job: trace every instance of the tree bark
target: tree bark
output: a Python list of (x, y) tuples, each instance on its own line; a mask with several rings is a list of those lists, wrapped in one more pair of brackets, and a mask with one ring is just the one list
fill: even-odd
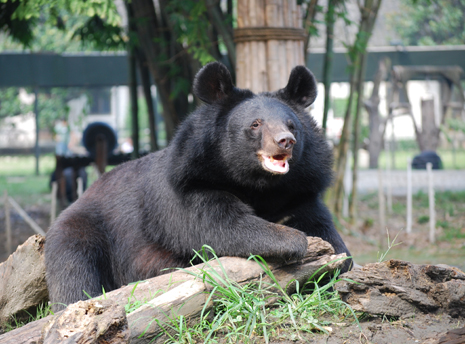
[(369, 157), (369, 168), (372, 169), (378, 168), (378, 158), (383, 146), (383, 141), (387, 119), (381, 119), (379, 112), (379, 105), (380, 101), (379, 92), (379, 88), (382, 81), (386, 79), (387, 70), (389, 69), (389, 63), (387, 59), (379, 61), (379, 66), (373, 82), (373, 88), (371, 96), (364, 104), (365, 108), (369, 115), (369, 143), (368, 147)]
[(304, 42), (304, 52), (305, 62), (307, 59), (308, 49), (310, 44), (311, 32), (311, 28), (316, 26), (315, 25), (315, 19), (317, 12), (318, 0), (310, 0), (307, 6), (307, 9), (304, 21), (304, 28), (307, 34), (307, 36)]
[[(138, 112), (138, 103), (137, 80), (137, 64), (135, 50), (136, 49), (134, 41), (129, 40), (128, 44), (128, 48), (129, 80), (129, 87), (131, 110), (132, 143), (133, 147), (132, 158), (135, 159), (139, 158), (139, 135)], [(130, 37), (135, 34), (136, 31), (134, 14), (133, 9), (130, 3), (126, 3), (126, 7), (128, 15), (128, 28)]]
[(335, 285), (343, 301), (348, 303), (355, 311), (365, 312), (369, 314), (378, 314), (390, 316), (405, 316), (412, 315), (418, 312), (429, 313), (446, 313), (454, 317), (465, 315), (465, 274), (456, 268), (445, 265), (420, 265), (398, 260), (391, 260), (387, 262), (368, 264), (361, 269), (356, 269), (341, 275), (345, 279)]
[(346, 163), (349, 141), (351, 136), (352, 118), (352, 106), (353, 100), (356, 90), (361, 60), (361, 56), (366, 53), (366, 47), (371, 36), (378, 12), (382, 0), (365, 0), (364, 5), (360, 7), (361, 17), (359, 29), (354, 44), (349, 49), (348, 55), (351, 61), (350, 92), (346, 110), (344, 118), (344, 122), (340, 141), (337, 149), (335, 169), (335, 183), (329, 195), (329, 206), (333, 211), (336, 216), (341, 216), (342, 212), (342, 206), (343, 180)]
[[(78, 343), (80, 338), (88, 338), (93, 332), (94, 338), (121, 338), (123, 344), (126, 337), (125, 321), (120, 316), (122, 307), (129, 307), (140, 301), (143, 306), (126, 315), (130, 331), (129, 339), (131, 343), (145, 343), (162, 333), (162, 327), (166, 326), (170, 318), (182, 315), (192, 324), (196, 321), (205, 305), (207, 310), (211, 308), (213, 304), (206, 304), (211, 286), (208, 282), (204, 282), (190, 273), (200, 274), (200, 269), (214, 270), (221, 275), (225, 272), (229, 280), (242, 284), (253, 282), (272, 282), (260, 266), (252, 260), (235, 257), (223, 257), (209, 263), (209, 266), (199, 265), (186, 269), (163, 275), (109, 292), (103, 296), (71, 305), (63, 311), (0, 336), (0, 342), (4, 344), (33, 343), (68, 333), (67, 343)], [(301, 285), (312, 276), (317, 277), (326, 272), (341, 268), (344, 263), (345, 254), (335, 255), (331, 245), (319, 238), (308, 237), (307, 255), (300, 261), (284, 263), (269, 263), (270, 268), (281, 287), (290, 292), (294, 290), (297, 282)], [(161, 343), (167, 338), (159, 337), (154, 343)], [(92, 329), (100, 329), (95, 333)]]
[(326, 135), (326, 131), (328, 112), (331, 107), (331, 93), (330, 95), (331, 82), (332, 64), (334, 52), (333, 51), (333, 47), (335, 15), (335, 6), (338, 4), (339, 0), (329, 0), (326, 15), (326, 51), (324, 60), (323, 73), (323, 82), (325, 91), (324, 96), (324, 106), (322, 124), (323, 134)]
[(366, 54), (361, 55), (360, 65), (358, 78), (357, 93), (357, 103), (355, 116), (354, 120), (353, 131), (354, 132), (352, 146), (353, 162), (352, 185), (352, 191), (350, 196), (349, 209), (349, 214), (352, 221), (354, 221), (357, 217), (357, 190), (358, 168), (358, 152), (360, 148), (361, 115), (362, 109), (363, 98), (364, 88), (364, 77), (366, 66)]
[(19, 321), (29, 317), (25, 310), (33, 313), (37, 305), (48, 301), (48, 293), (45, 278), (44, 245), (46, 239), (42, 236), (37, 234), (30, 237), (26, 242), (19, 246), (15, 252), (4, 262), (0, 264), (0, 324), (10, 321), (13, 316)]
[(145, 100), (146, 99), (148, 120), (150, 133), (150, 139), (151, 151), (155, 151), (159, 149), (157, 141), (157, 130), (154, 106), (151, 91), (150, 73), (145, 55), (141, 49), (137, 49), (137, 59), (139, 67)]
[(436, 125), (435, 116), (435, 112), (434, 99), (421, 99), (421, 111), (422, 119), (421, 130), (416, 134), (417, 141), (421, 151), (436, 151), (439, 145), (439, 140), (440, 128)]

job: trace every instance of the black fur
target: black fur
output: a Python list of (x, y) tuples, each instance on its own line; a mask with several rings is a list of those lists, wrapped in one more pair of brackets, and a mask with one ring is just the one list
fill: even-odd
[[(280, 91), (256, 95), (249, 91), (234, 88), (228, 70), (220, 63), (211, 63), (198, 72), (194, 85), (195, 94), (208, 103), (191, 114), (180, 127), (171, 144), (165, 149), (119, 166), (105, 174), (88, 189), (80, 199), (63, 212), (48, 232), (45, 249), (47, 281), (51, 302), (68, 304), (86, 298), (84, 291), (94, 297), (102, 293), (102, 287), (108, 291), (134, 281), (156, 276), (165, 268), (187, 266), (194, 250), (198, 250), (205, 244), (211, 245), (219, 256), (237, 256), (248, 257), (251, 253), (272, 259), (294, 259), (302, 257), (307, 248), (306, 235), (319, 236), (331, 243), (337, 252), (349, 252), (334, 227), (330, 213), (321, 201), (321, 193), (330, 185), (332, 177), (332, 153), (315, 122), (304, 110), (316, 97), (316, 83), (310, 71), (304, 67), (297, 67), (292, 71), (288, 85)], [(288, 154), (290, 168), (288, 174), (275, 174), (265, 170), (257, 153), (263, 151), (272, 155)], [(292, 147), (279, 147), (276, 142), (282, 133), (294, 139), (291, 143)]]

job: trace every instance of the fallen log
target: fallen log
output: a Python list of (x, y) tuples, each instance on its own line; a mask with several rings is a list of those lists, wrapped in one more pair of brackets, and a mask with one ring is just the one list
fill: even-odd
[(341, 298), (355, 310), (377, 315), (400, 316), (409, 316), (418, 312), (429, 313), (445, 313), (455, 317), (465, 317), (465, 273), (456, 268), (445, 265), (420, 265), (398, 260), (390, 260), (385, 262), (369, 264), (360, 269), (355, 269), (344, 274), (340, 277), (346, 279), (336, 283), (335, 288), (339, 291)]
[(30, 316), (24, 311), (32, 312), (34, 308), (41, 303), (48, 301), (48, 293), (45, 278), (45, 267), (43, 249), (45, 238), (38, 234), (31, 237), (21, 245), (17, 249), (6, 261), (0, 264), (0, 325), (10, 320), (13, 315), (17, 320), (21, 320)]
[[(153, 343), (163, 342), (166, 338), (160, 337), (163, 328), (171, 318), (182, 315), (192, 323), (199, 317), (202, 310), (212, 308), (212, 303), (206, 305), (211, 286), (195, 276), (204, 268), (213, 270), (223, 277), (223, 271), (229, 280), (241, 284), (246, 284), (254, 281), (271, 282), (269, 278), (255, 261), (236, 257), (223, 257), (206, 264), (201, 264), (126, 286), (107, 293), (103, 296), (69, 306), (63, 311), (0, 336), (0, 344), (35, 343), (55, 343), (60, 341), (68, 343), (81, 343), (83, 338), (91, 338), (85, 343), (97, 343), (102, 338), (108, 341), (117, 338), (122, 343), (128, 342), (123, 320), (115, 320), (111, 326), (111, 313), (120, 314), (120, 309), (131, 309), (136, 304), (144, 304), (126, 315), (129, 332), (129, 343), (144, 343), (153, 339)], [(295, 287), (295, 283), (289, 283), (294, 280), (302, 284), (312, 275), (319, 276), (323, 273), (341, 268), (344, 263), (345, 254), (335, 255), (331, 245), (319, 238), (308, 237), (308, 247), (306, 256), (300, 261), (296, 262), (268, 264), (280, 286), (290, 291)], [(92, 324), (94, 338), (85, 333), (87, 327), (78, 325), (82, 323)], [(96, 302), (110, 302), (95, 312)], [(69, 332), (70, 324), (74, 324), (76, 331)], [(94, 311), (81, 311), (86, 309)]]

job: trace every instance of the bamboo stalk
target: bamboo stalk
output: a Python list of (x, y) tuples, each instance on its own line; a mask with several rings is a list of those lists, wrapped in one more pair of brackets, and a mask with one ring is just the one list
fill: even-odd
[(266, 18), (265, 9), (265, 0), (256, 0), (256, 9), (257, 7), (256, 14), (256, 26), (263, 27), (265, 26), (265, 16)]
[(290, 3), (294, 2), (292, 1), (283, 1), (282, 4), (283, 27), (289, 27), (291, 26), (290, 21), (290, 14), (291, 16), (290, 9)]
[(286, 62), (285, 67), (286, 65), (285, 71), (288, 76), (295, 65), (295, 60), (294, 58), (296, 53), (295, 50), (295, 41), (290, 41), (290, 40), (284, 42), (286, 54)]
[(267, 43), (267, 57), (268, 77), (269, 75), (268, 82), (268, 89), (271, 91), (279, 89), (279, 56), (278, 52), (279, 46), (279, 42), (276, 40), (269, 40)]
[(266, 61), (266, 42), (262, 41), (263, 42), (258, 42), (258, 68), (259, 76), (258, 78), (260, 82), (260, 89), (264, 92), (269, 91), (268, 84), (268, 80), (266, 66), (267, 66)]
[(247, 11), (248, 11), (247, 1), (245, 0), (238, 0), (237, 3), (237, 10), (238, 14), (237, 17), (237, 22), (238, 28), (248, 27), (249, 26), (248, 19), (248, 15)]
[(259, 53), (258, 48), (258, 43), (257, 41), (253, 41), (249, 43), (251, 47), (251, 57), (250, 55), (251, 66), (250, 75), (251, 79), (250, 84), (250, 88), (253, 92), (257, 93), (263, 91), (260, 86), (260, 80), (258, 77), (259, 68), (258, 61), (257, 57)]
[(278, 82), (278, 86), (276, 89), (272, 89), (272, 91), (274, 91), (283, 87), (287, 84), (287, 80), (289, 75), (289, 73), (285, 67), (283, 67), (287, 65), (286, 60), (286, 41), (278, 41), (278, 52), (279, 56), (278, 58), (281, 63), (280, 64)]

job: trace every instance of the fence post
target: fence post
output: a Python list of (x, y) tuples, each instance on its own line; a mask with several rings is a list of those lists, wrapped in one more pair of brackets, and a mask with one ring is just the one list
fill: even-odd
[(430, 228), (429, 239), (431, 243), (435, 243), (435, 221), (436, 223), (435, 216), (435, 200), (434, 185), (432, 167), (432, 163), (428, 162), (426, 166), (427, 167), (428, 179), (428, 188), (429, 202), (430, 224)]
[[(352, 181), (351, 174), (352, 176), (350, 165), (350, 159), (346, 159), (346, 165), (344, 175), (344, 188), (343, 209), (343, 217), (349, 218), (349, 195), (351, 191), (352, 187)], [(348, 151), (348, 156), (350, 156), (352, 152)]]
[(38, 225), (19, 205), (12, 197), (8, 197), (9, 204), (10, 204), (25, 221), (36, 233), (41, 235), (44, 236), (46, 235), (44, 231)]
[[(392, 214), (392, 185), (391, 180), (392, 176), (391, 174), (392, 158), (392, 154), (390, 154), (392, 148), (391, 146), (392, 142), (388, 143), (386, 139), (385, 145), (386, 165), (386, 176), (385, 180), (386, 184), (386, 188), (387, 210), (388, 214)], [(393, 125), (392, 122), (391, 120), (391, 125)]]
[(57, 199), (58, 185), (57, 181), (53, 181), (55, 182), (52, 182), (51, 202), (51, 211), (50, 224), (53, 224), (56, 218), (56, 209)]
[(382, 168), (378, 166), (378, 190), (379, 212), (379, 221), (380, 225), (379, 238), (380, 248), (384, 247), (385, 240), (384, 235), (385, 235), (384, 231), (386, 226), (385, 213), (385, 207), (384, 190), (383, 181)]
[(407, 226), (406, 231), (409, 235), (412, 231), (412, 171), (411, 160), (409, 157), (407, 160)]
[(5, 215), (6, 235), (6, 245), (5, 247), (8, 255), (12, 254), (12, 241), (11, 226), (10, 209), (10, 205), (8, 197), (8, 193), (6, 189), (4, 192), (4, 203)]
[(83, 179), (82, 177), (78, 177), (77, 180), (77, 197), (80, 198), (82, 196), (83, 192)]

